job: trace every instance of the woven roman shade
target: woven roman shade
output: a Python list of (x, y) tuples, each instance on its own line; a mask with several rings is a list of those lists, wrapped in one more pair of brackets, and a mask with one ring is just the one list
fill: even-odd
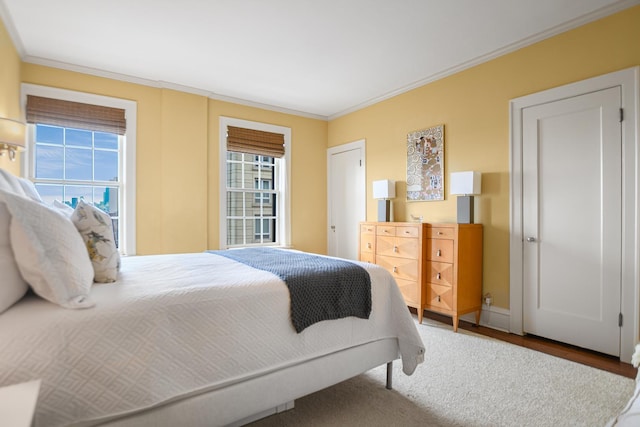
[(95, 105), (28, 95), (27, 100), (26, 111), (27, 123), (33, 123), (46, 124), (66, 127), (98, 131), (124, 135), (126, 131), (126, 125), (125, 110), (123, 109)]
[(273, 157), (283, 157), (285, 153), (284, 140), (284, 135), (282, 134), (256, 130), (230, 126), (227, 126), (227, 150), (230, 151), (247, 153), (264, 156)]

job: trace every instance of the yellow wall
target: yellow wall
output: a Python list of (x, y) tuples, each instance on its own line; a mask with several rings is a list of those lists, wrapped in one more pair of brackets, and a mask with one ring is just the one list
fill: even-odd
[[(367, 219), (376, 219), (376, 208), (372, 195), (372, 181), (387, 178), (399, 181), (394, 205), (396, 220), (410, 220), (409, 214), (422, 215), (429, 222), (456, 221), (456, 198), (448, 195), (448, 174), (455, 171), (472, 170), (482, 171), (482, 195), (478, 197), (478, 221), (484, 224), (484, 292), (491, 292), (496, 306), (509, 308), (509, 100), (535, 92), (640, 64), (640, 5), (630, 9), (530, 46), (329, 122), (328, 146), (334, 146), (362, 138), (366, 138), (368, 204)], [(406, 202), (406, 133), (438, 124), (445, 124), (445, 202)]]
[[(6, 30), (0, 20), (0, 117), (5, 118), (10, 118), (16, 120), (22, 120), (19, 97), (20, 89), (20, 71), (21, 63), (20, 58)], [(8, 170), (16, 174), (20, 173), (19, 172), (20, 159), (19, 154), (14, 162), (9, 161), (6, 155), (0, 158), (0, 167)]]
[(132, 100), (137, 102), (137, 254), (192, 252), (219, 248), (219, 176), (219, 115), (286, 126), (292, 128), (292, 158), (291, 173), (292, 215), (291, 222), (293, 246), (304, 251), (326, 253), (326, 157), (327, 125), (325, 121), (311, 119), (213, 100), (203, 96), (129, 83), (27, 63), (22, 63), (22, 82), (62, 88)]

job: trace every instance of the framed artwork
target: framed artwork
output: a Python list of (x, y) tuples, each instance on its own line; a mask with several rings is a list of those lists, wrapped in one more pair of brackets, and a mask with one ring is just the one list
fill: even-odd
[(437, 201), (444, 200), (444, 125), (439, 125), (409, 133), (407, 137), (407, 201)]

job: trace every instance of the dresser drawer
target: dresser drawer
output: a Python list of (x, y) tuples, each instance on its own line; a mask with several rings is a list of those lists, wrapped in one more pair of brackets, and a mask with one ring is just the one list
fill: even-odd
[(396, 227), (396, 236), (401, 237), (407, 237), (418, 238), (419, 236), (419, 228), (415, 226), (398, 226), (400, 227)]
[(449, 286), (445, 286), (431, 283), (428, 283), (426, 289), (426, 305), (437, 310), (450, 311), (455, 309), (454, 305), (453, 288)]
[(396, 226), (378, 225), (376, 228), (376, 234), (380, 236), (395, 236), (396, 234)]
[(401, 293), (406, 303), (417, 305), (421, 304), (420, 297), (420, 289), (417, 282), (413, 281), (396, 278), (396, 282)]
[(360, 250), (362, 253), (367, 252), (373, 253), (374, 251), (375, 235), (371, 234), (361, 234), (360, 239)]
[(376, 230), (376, 226), (371, 224), (361, 224), (360, 227), (360, 234), (363, 235), (375, 235)]
[(452, 263), (454, 259), (453, 255), (453, 251), (454, 241), (445, 239), (427, 239), (427, 255), (429, 260)]
[(378, 235), (376, 239), (376, 250), (377, 254), (382, 255), (402, 258), (419, 259), (419, 239), (415, 238), (391, 237)]
[(376, 256), (376, 263), (390, 272), (395, 278), (416, 281), (418, 280), (418, 261), (414, 259), (410, 259), (387, 256), (381, 255)]
[(375, 254), (372, 252), (361, 252), (360, 255), (360, 261), (371, 263), (375, 263)]
[(454, 239), (455, 235), (454, 228), (448, 227), (431, 227), (427, 229), (427, 238), (435, 238)]
[(427, 272), (427, 282), (448, 286), (453, 286), (453, 277), (454, 269), (452, 263), (445, 263), (441, 262), (429, 261), (426, 266)]

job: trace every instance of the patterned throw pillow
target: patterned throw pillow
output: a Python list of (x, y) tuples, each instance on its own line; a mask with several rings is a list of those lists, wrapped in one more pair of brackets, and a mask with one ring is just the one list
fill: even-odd
[(120, 256), (115, 243), (112, 219), (107, 213), (81, 200), (77, 205), (71, 219), (80, 233), (86, 245), (94, 270), (94, 281), (102, 283), (115, 282), (120, 268)]

